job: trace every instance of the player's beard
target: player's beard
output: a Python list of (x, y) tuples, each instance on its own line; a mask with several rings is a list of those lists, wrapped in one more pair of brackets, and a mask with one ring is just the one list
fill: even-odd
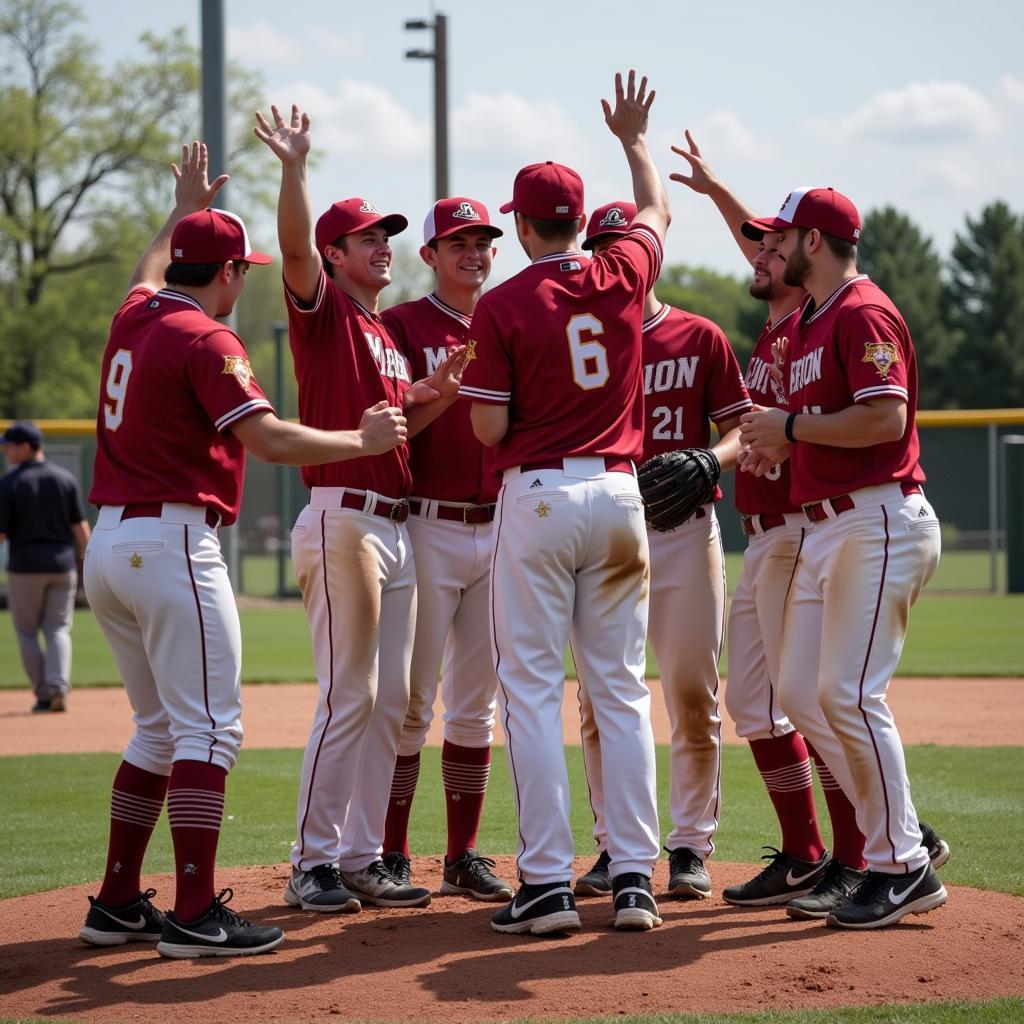
[(783, 284), (793, 287), (803, 287), (811, 269), (811, 262), (804, 250), (801, 239), (796, 246), (792, 254), (787, 258), (783, 278)]
[(776, 298), (778, 289), (776, 285), (770, 277), (766, 277), (763, 283), (759, 283), (757, 279), (753, 280), (750, 285), (748, 291), (752, 298), (765, 302), (769, 302)]

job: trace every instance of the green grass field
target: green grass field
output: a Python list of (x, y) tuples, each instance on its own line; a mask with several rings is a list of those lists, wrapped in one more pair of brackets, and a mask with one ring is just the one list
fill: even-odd
[[(85, 882), (101, 877), (104, 865), (110, 784), (120, 756), (114, 755), (45, 755), (2, 759), (4, 785), (0, 790), (0, 898)], [(942, 876), (954, 883), (1024, 895), (1024, 869), (1019, 856), (1023, 836), (1019, 780), (1024, 777), (1024, 748), (958, 748), (927, 745), (907, 748), (918, 812), (952, 843), (953, 855)], [(286, 862), (294, 832), (294, 809), (301, 758), (300, 750), (245, 750), (230, 780), (218, 861), (225, 884), (230, 883), (229, 865)], [(724, 747), (722, 788), (725, 797), (716, 858), (756, 863), (763, 844), (777, 842), (777, 823), (747, 748)], [(411, 830), (414, 855), (437, 855), (445, 849), (445, 823), (438, 748), (427, 748), (413, 810)], [(515, 853), (516, 834), (513, 801), (503, 752), (496, 749), (480, 844), (487, 853)], [(567, 750), (573, 800), (573, 826), (577, 849), (584, 857), (593, 849), (591, 817), (579, 748)], [(165, 820), (158, 826), (146, 870), (159, 873), (173, 869), (169, 835)], [(667, 822), (668, 748), (658, 748), (661, 821)]]
[[(933, 596), (923, 596), (914, 609), (899, 674), (918, 676), (1024, 676), (1024, 595)], [(241, 611), (243, 635), (243, 680), (247, 682), (311, 680), (315, 678), (307, 623), (301, 605), (285, 601), (277, 606), (245, 608)], [(119, 680), (112, 656), (92, 614), (87, 609), (76, 612), (73, 634), (74, 651), (73, 678), (74, 685), (117, 685)], [(0, 688), (25, 687), (9, 612), (0, 612)], [(656, 663), (649, 653), (648, 675), (657, 675)], [(721, 662), (722, 675), (728, 674), (728, 647)], [(571, 659), (567, 659), (567, 675), (576, 677)]]

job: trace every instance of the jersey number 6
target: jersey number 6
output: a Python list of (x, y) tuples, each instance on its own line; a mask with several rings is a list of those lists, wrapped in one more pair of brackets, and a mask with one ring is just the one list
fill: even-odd
[(604, 327), (600, 320), (588, 313), (573, 316), (568, 322), (566, 330), (571, 355), (573, 377), (577, 386), (584, 390), (593, 390), (604, 386), (610, 375), (606, 349), (595, 337), (604, 334)]
[(107, 429), (115, 432), (122, 423), (127, 386), (132, 369), (132, 355), (128, 350), (119, 349), (112, 358), (105, 385), (106, 396), (112, 401), (103, 404), (104, 423)]

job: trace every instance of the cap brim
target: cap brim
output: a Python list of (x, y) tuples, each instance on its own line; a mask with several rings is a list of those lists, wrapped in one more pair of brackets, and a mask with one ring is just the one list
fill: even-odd
[(488, 233), (492, 239), (503, 236), (504, 232), (495, 226), (488, 224), (483, 224), (468, 222), (464, 224), (452, 225), (447, 229), (436, 234), (428, 241), (434, 241), (449, 237), (461, 232), (484, 231)]
[(746, 238), (756, 241), (762, 241), (764, 234), (785, 230), (795, 225), (779, 218), (769, 217), (745, 221), (741, 226), (741, 232)]
[(273, 262), (273, 258), (268, 254), (260, 252), (254, 251), (243, 257), (244, 261), (251, 264), (262, 265), (268, 265)]
[(504, 204), (499, 207), (499, 211), (503, 214), (507, 214), (513, 212), (514, 208), (514, 200), (510, 200), (510, 201)]

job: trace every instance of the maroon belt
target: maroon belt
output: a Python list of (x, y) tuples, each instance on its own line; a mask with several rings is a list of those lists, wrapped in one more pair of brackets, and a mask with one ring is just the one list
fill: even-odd
[[(812, 522), (820, 522), (829, 518), (824, 501), (803, 504), (802, 508), (808, 519)], [(834, 513), (838, 515), (855, 508), (855, 502), (851, 494), (843, 494), (827, 500)], [(921, 493), (920, 487), (916, 484), (903, 482), (900, 486), (904, 496)]]
[(759, 525), (761, 533), (786, 524), (786, 514), (778, 514), (759, 514), (751, 515), (741, 514), (741, 526), (743, 533), (747, 536), (755, 536), (759, 532), (757, 528)]
[[(147, 503), (129, 504), (124, 506), (121, 515), (121, 521), (133, 518), (161, 518), (164, 503)], [(221, 515), (212, 509), (207, 507), (205, 511), (206, 524), (211, 528), (215, 529), (219, 527), (222, 519)]]
[[(463, 506), (450, 504), (445, 504), (438, 502), (434, 518), (441, 520), (459, 522), (468, 525), (480, 525), (487, 524), (493, 521), (495, 513), (496, 504), (483, 504), (477, 505), (471, 504)], [(423, 515), (423, 502), (413, 499), (408, 502), (411, 512), (416, 515)]]
[[(394, 522), (402, 523), (408, 519), (410, 511), (410, 502), (404, 499), (393, 501), (378, 498), (369, 510), (369, 514), (380, 516)], [(365, 504), (365, 492), (346, 490), (341, 499), (340, 507), (363, 511)]]
[[(636, 475), (634, 463), (629, 459), (608, 456), (603, 458), (606, 472), (625, 472), (634, 476)], [(563, 470), (565, 459), (552, 459), (538, 462), (527, 463), (520, 465), (520, 471), (525, 472), (548, 469), (554, 469)]]

